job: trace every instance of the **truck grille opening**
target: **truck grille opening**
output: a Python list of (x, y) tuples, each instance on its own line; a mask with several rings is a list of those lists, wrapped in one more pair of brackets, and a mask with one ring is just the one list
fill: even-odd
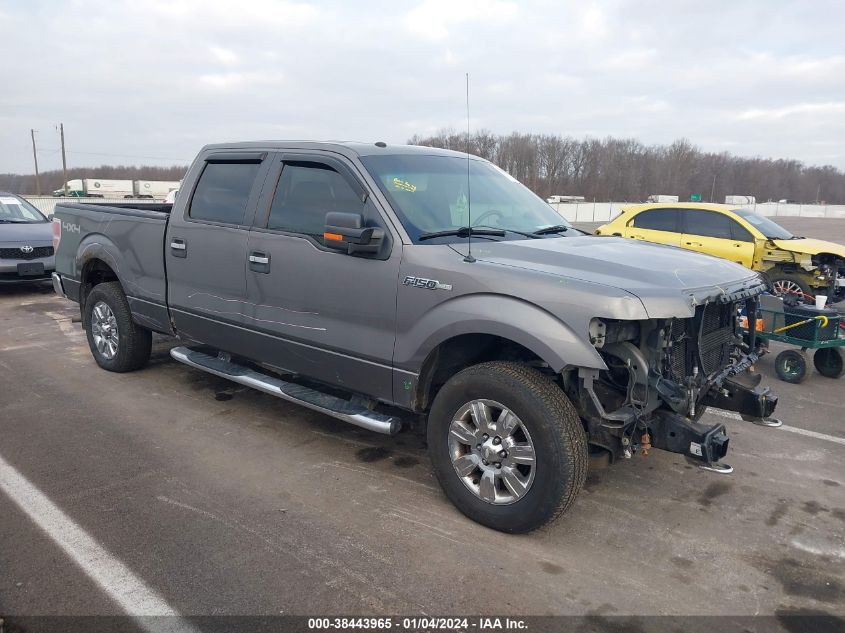
[(736, 320), (736, 303), (724, 304), (711, 303), (696, 308), (695, 317), (687, 319), (673, 319), (670, 333), (671, 346), (667, 358), (666, 375), (675, 382), (684, 383), (687, 377), (692, 375), (695, 365), (706, 376), (711, 376), (729, 364), (732, 347), (736, 342), (735, 326)]
[(40, 247), (33, 247), (32, 252), (26, 252), (20, 248), (16, 247), (12, 248), (0, 248), (0, 259), (6, 259), (29, 260), (52, 256), (54, 254), (54, 250), (52, 246), (42, 246)]

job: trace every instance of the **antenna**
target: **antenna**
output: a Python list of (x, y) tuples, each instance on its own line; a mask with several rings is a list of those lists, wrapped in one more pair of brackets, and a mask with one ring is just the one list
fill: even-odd
[(470, 121), (469, 98), (469, 76), (466, 72), (466, 104), (467, 126), (466, 148), (467, 168), (467, 227), (468, 251), (464, 261), (468, 263), (473, 263), (477, 260), (472, 256), (472, 233), (471, 210), (470, 171), (470, 167), (471, 163), (469, 150), (470, 146)]

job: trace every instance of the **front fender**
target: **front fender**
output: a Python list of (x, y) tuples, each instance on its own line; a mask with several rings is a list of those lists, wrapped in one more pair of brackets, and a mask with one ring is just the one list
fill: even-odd
[(569, 366), (606, 369), (605, 364), (593, 346), (582, 336), (577, 335), (567, 324), (534, 304), (508, 296), (485, 293), (461, 296), (441, 303), (416, 320), (410, 330), (399, 334), (397, 338), (394, 360), (397, 368), (418, 374), (429, 354), (440, 344), (452, 338), (465, 334), (489, 334), (510, 340), (530, 350), (549, 365), (557, 373)]

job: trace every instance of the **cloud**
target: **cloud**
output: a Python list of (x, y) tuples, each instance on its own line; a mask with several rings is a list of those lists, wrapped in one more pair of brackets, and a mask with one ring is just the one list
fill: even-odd
[(239, 60), (239, 56), (233, 51), (229, 49), (217, 46), (209, 46), (209, 51), (214, 58), (222, 64), (226, 66), (233, 66), (237, 64)]
[(424, 38), (434, 40), (445, 40), (450, 34), (450, 30), (453, 26), (466, 23), (495, 22), (502, 23), (514, 17), (518, 11), (517, 3), (498, 0), (425, 0), (405, 15), (404, 24), (411, 32)]
[(760, 109), (754, 109), (748, 110), (739, 114), (738, 118), (745, 121), (754, 120), (777, 120), (789, 117), (811, 115), (841, 115), (845, 114), (845, 102), (829, 102), (825, 103), (802, 103), (780, 108)]
[(845, 158), (829, 141), (845, 146), (845, 56), (840, 43), (845, 4), (832, 0), (824, 4), (721, 0), (704, 3), (609, 0), (410, 0), (406, 1), (278, 0), (76, 0), (72, 3), (33, 0), (3, 4), (4, 35), (0, 43), (0, 70), (9, 88), (0, 94), (0, 171), (31, 172), (30, 127), (38, 130), (39, 166), (46, 170), (61, 165), (55, 125), (63, 121), (72, 165), (98, 163), (97, 153), (122, 156), (114, 162), (142, 162), (142, 156), (191, 157), (203, 144), (217, 141), (293, 137), (404, 141), (413, 134), (465, 126), (464, 73), (470, 73), (472, 125), (503, 133), (512, 131), (638, 138), (649, 145), (684, 137), (710, 150), (795, 158), (810, 163), (831, 161), (845, 169)]

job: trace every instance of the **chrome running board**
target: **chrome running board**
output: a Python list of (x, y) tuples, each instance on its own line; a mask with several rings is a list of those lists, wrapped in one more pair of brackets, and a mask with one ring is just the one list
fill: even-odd
[(274, 376), (263, 373), (233, 362), (225, 357), (216, 357), (185, 347), (175, 347), (170, 350), (170, 355), (176, 360), (189, 366), (255, 389), (375, 432), (390, 435), (396, 434), (401, 429), (401, 422), (399, 418), (372, 411), (363, 406), (311, 388), (282, 380)]

